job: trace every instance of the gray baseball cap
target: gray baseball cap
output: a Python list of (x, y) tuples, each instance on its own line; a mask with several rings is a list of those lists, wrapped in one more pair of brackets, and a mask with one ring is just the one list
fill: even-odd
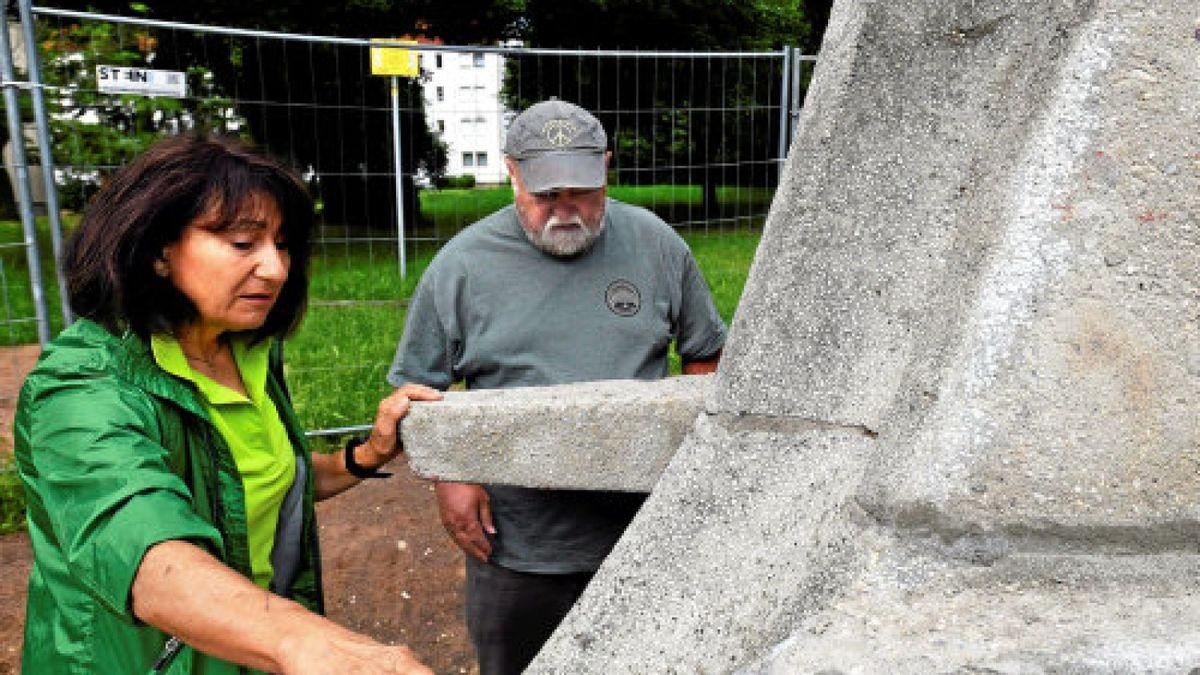
[(510, 126), (503, 151), (517, 161), (526, 190), (535, 193), (567, 188), (599, 188), (606, 184), (604, 158), (607, 145), (607, 136), (600, 122), (590, 113), (575, 104), (553, 99), (532, 105), (515, 118)]

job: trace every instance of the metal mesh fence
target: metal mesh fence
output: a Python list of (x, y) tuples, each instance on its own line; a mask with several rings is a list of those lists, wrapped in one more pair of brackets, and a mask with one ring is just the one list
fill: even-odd
[[(811, 60), (789, 52), (747, 53), (617, 52), (413, 44), (403, 47), (420, 58), (416, 77), (373, 76), (373, 61), (390, 49), (362, 40), (294, 35), (132, 19), (34, 7), (58, 196), (67, 229), (108, 175), (161, 135), (200, 127), (244, 136), (294, 166), (307, 180), (319, 206), (310, 312), (302, 329), (288, 343), (288, 377), (305, 423), (315, 430), (365, 423), (387, 386), (383, 379), (403, 322), (403, 302), (432, 253), (459, 230), (511, 200), (500, 150), (508, 121), (523, 107), (551, 96), (573, 101), (597, 114), (611, 136), (610, 196), (650, 208), (681, 231), (720, 232), (761, 227), (776, 185), (803, 65)], [(37, 340), (20, 296), (28, 293), (28, 267), (21, 262), (27, 241), (0, 242), (0, 340), (13, 345)], [(137, 77), (186, 90), (168, 95), (111, 92), (112, 78)]]

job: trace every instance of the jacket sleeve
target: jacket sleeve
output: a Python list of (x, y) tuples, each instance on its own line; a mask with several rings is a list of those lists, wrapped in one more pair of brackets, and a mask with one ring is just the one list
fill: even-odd
[(36, 524), (59, 553), (68, 577), (115, 614), (134, 624), (129, 591), (147, 548), (162, 541), (184, 539), (207, 545), (214, 552), (222, 549), (220, 532), (193, 511), (191, 492), (180, 475), (185, 464), (183, 447), (169, 450), (162, 445), (157, 406), (146, 394), (105, 378), (46, 382), (27, 393), (18, 423), (25, 433), (18, 440), (18, 452), (27, 454), (22, 463), (28, 488), (32, 493), (30, 519), (45, 519)]

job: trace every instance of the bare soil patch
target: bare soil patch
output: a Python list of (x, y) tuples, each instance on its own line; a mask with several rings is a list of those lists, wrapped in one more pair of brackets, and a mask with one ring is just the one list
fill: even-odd
[[(437, 673), (477, 673), (465, 628), (462, 591), (465, 574), (462, 553), (449, 541), (441, 527), (431, 484), (411, 476), (401, 460), (389, 467), (396, 474), (389, 479), (367, 481), (359, 487), (318, 505), (327, 614), (335, 621), (389, 643), (406, 644)], [(18, 674), (28, 576), (32, 561), (28, 535), (22, 532), (0, 538), (0, 675)], [(35, 345), (0, 349), (0, 452), (12, 451), (11, 426), (19, 386), (41, 350)]]
[(39, 345), (24, 345), (15, 347), (0, 347), (0, 451), (12, 451), (12, 423), (20, 387), (26, 375), (33, 367), (41, 350)]
[(24, 623), (26, 587), (32, 560), (27, 533), (17, 533), (0, 538), (0, 581), (0, 633), (0, 675), (12, 675), (20, 672), (20, 653)]

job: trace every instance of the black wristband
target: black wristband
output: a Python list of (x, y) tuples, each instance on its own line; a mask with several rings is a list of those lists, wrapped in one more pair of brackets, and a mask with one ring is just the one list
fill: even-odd
[(368, 469), (360, 465), (355, 461), (354, 452), (356, 448), (366, 442), (366, 437), (353, 437), (346, 443), (344, 451), (344, 461), (347, 471), (352, 475), (360, 479), (377, 478), (383, 478), (391, 476), (392, 472), (386, 472), (375, 469)]

